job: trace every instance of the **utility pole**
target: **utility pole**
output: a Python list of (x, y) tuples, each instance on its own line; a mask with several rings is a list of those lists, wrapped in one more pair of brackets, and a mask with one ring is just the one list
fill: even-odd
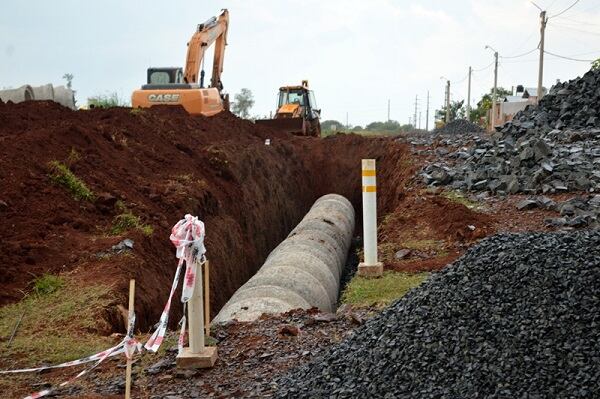
[(472, 68), (473, 67), (469, 66), (468, 79), (468, 84), (467, 103), (466, 111), (467, 113), (466, 118), (469, 122), (470, 121), (471, 111), (471, 103), (470, 105), (471, 97), (471, 80)]
[(418, 127), (419, 131), (421, 128), (421, 111), (419, 111)]
[(427, 91), (427, 100), (426, 115), (426, 119), (425, 123), (426, 125), (426, 131), (428, 131), (429, 112), (429, 91)]
[(387, 117), (387, 120), (389, 123), (390, 119), (390, 99), (388, 99)]
[(450, 119), (450, 80), (447, 80), (446, 89), (446, 112), (445, 123), (448, 123)]
[(414, 128), (417, 128), (417, 113), (418, 99), (418, 95), (416, 95), (415, 98), (415, 108), (413, 122), (414, 120)]
[(491, 49), (494, 53), (494, 61), (495, 65), (494, 72), (494, 82), (492, 98), (492, 105), (490, 123), (492, 132), (495, 128), (495, 120), (497, 96), (497, 88), (498, 66), (498, 52), (490, 46), (486, 44), (485, 49)]
[(497, 103), (497, 88), (498, 66), (498, 53), (496, 50), (494, 53), (495, 60), (494, 77), (493, 99), (492, 110), (492, 116), (491, 118), (492, 132), (495, 128), (495, 118)]
[(541, 10), (540, 15), (540, 31), (539, 64), (538, 80), (537, 91), (537, 100), (538, 104), (543, 94), (542, 91), (543, 70), (544, 54), (545, 31), (547, 20), (546, 15), (546, 11)]
[(346, 112), (346, 127), (347, 131), (349, 129), (348, 116), (348, 112)]

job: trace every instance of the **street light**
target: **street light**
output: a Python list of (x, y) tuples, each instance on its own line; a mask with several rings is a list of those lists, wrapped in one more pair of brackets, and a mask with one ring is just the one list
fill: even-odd
[(496, 129), (495, 128), (496, 103), (497, 99), (497, 86), (498, 64), (498, 51), (492, 47), (486, 44), (485, 49), (491, 49), (494, 53), (494, 61), (495, 65), (494, 72), (494, 83), (492, 101), (492, 105), (491, 126), (492, 130)]
[(448, 123), (450, 118), (450, 80), (446, 78), (442, 75), (439, 79), (446, 80), (446, 91), (445, 95), (446, 103), (446, 110), (445, 123)]

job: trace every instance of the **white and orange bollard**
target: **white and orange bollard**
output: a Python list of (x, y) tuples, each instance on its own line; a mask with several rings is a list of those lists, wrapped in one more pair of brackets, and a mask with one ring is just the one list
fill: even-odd
[(380, 277), (383, 273), (383, 264), (378, 262), (377, 245), (377, 210), (376, 179), (376, 163), (375, 159), (362, 159), (362, 184), (363, 218), (363, 234), (364, 256), (364, 262), (358, 264), (358, 275), (366, 277)]

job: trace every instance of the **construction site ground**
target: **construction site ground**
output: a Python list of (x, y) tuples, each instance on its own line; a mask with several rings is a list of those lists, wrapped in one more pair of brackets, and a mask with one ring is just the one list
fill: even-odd
[[(417, 175), (428, 156), (418, 155), (403, 137), (365, 137), (353, 134), (340, 134), (321, 139), (280, 134), (225, 112), (210, 118), (188, 116), (181, 108), (167, 107), (139, 110), (124, 108), (73, 111), (51, 102), (0, 103), (0, 235), (3, 290), (0, 295), (0, 370), (35, 366), (79, 358), (119, 342), (126, 328), (127, 286), (130, 278), (136, 279), (137, 336), (143, 341), (160, 317), (177, 263), (169, 237), (170, 227), (188, 212), (205, 221), (207, 255), (211, 262), (211, 316), (215, 315), (232, 294), (257, 271), (271, 250), (289, 233), (319, 196), (333, 192), (346, 196), (361, 216), (360, 159), (376, 158), (378, 171), (379, 255), (388, 271), (407, 273), (435, 272), (460, 256), (473, 242), (498, 232), (550, 230), (543, 221), (553, 212), (539, 209), (521, 211), (515, 205), (526, 196), (480, 198), (425, 186)], [(175, 369), (172, 337), (158, 354), (144, 353), (134, 364), (134, 397), (265, 397), (271, 393), (273, 377), (314, 357), (320, 350), (342, 339), (383, 305), (376, 300), (367, 303), (342, 306), (336, 317), (312, 311), (295, 311), (285, 315), (264, 317), (255, 323), (234, 323), (213, 328), (212, 336), (219, 348), (219, 359), (214, 369), (190, 372)], [(124, 357), (115, 357), (89, 375), (56, 392), (59, 397), (122, 397), (124, 386)], [(0, 388), (7, 398), (22, 396), (73, 377), (81, 368), (69, 368), (56, 371), (0, 377)], [(174, 305), (170, 328), (175, 329), (182, 310)], [(577, 193), (551, 196), (562, 201)], [(358, 217), (356, 235), (360, 235), (361, 225)]]

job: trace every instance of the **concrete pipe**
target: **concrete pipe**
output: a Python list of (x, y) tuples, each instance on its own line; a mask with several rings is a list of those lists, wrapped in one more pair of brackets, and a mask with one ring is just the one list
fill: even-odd
[(58, 86), (54, 88), (54, 101), (68, 108), (72, 109), (76, 109), (75, 103), (74, 92), (72, 89), (67, 88), (64, 86)]
[(212, 322), (218, 323), (235, 319), (239, 321), (251, 321), (257, 319), (264, 313), (280, 313), (299, 308), (307, 309), (315, 306), (323, 311), (330, 312), (334, 311), (339, 290), (339, 283), (353, 234), (355, 217), (353, 208), (350, 202), (340, 195), (330, 194), (318, 199), (302, 220), (292, 231), (285, 240), (273, 250), (257, 273), (233, 294), (231, 299), (227, 302)]
[(54, 91), (52, 84), (47, 84), (45, 85), (33, 87), (32, 88), (34, 95), (34, 99), (37, 100), (50, 100), (54, 101), (55, 96)]
[(34, 93), (32, 87), (28, 85), (25, 85), (15, 89), (0, 90), (0, 100), (6, 102), (10, 101), (14, 103), (21, 103), (19, 102), (34, 100)]

